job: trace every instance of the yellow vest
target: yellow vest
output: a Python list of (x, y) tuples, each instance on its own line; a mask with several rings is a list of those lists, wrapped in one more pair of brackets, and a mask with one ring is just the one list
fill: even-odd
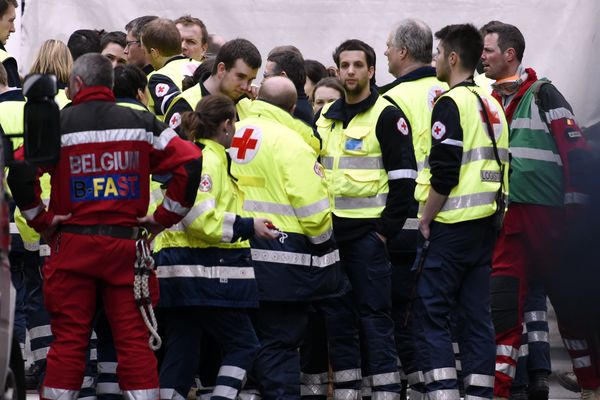
[(202, 152), (202, 177), (194, 205), (182, 221), (165, 231), (156, 240), (155, 253), (163, 248), (176, 247), (199, 248), (217, 247), (225, 249), (238, 248), (249, 248), (249, 241), (239, 241), (231, 243), (236, 215), (240, 214), (240, 202), (237, 185), (228, 174), (228, 162), (225, 148), (211, 139), (200, 139), (199, 142), (204, 145)]
[[(508, 125), (500, 104), (482, 88), (477, 86), (466, 87), (460, 86), (452, 89), (440, 97), (451, 97), (458, 107), (461, 127), (463, 131), (463, 154), (459, 177), (459, 183), (451, 191), (444, 205), (434, 219), (439, 222), (450, 224), (488, 217), (496, 212), (496, 203), (495, 199), (500, 186), (500, 179), (504, 179), (504, 187), (507, 195), (508, 189)], [(487, 124), (482, 118), (480, 103), (472, 92), (476, 92), (487, 105), (491, 113), (496, 113), (501, 122), (493, 126), (499, 155), (504, 166), (504, 177), (500, 176), (500, 168), (494, 156), (493, 145), (487, 131)], [(431, 187), (430, 183), (431, 173), (427, 165), (419, 174), (416, 181), (415, 198), (420, 204), (420, 209), (424, 206)]]
[(2, 63), (6, 60), (10, 58), (15, 58), (11, 56), (7, 51), (0, 49), (0, 63)]
[(324, 115), (333, 103), (324, 106), (316, 125), (323, 142), (323, 147), (321, 151), (321, 159), (325, 172), (334, 214), (339, 217), (350, 218), (379, 218), (385, 207), (388, 193), (388, 176), (383, 164), (381, 149), (376, 134), (376, 125), (380, 115), (384, 109), (392, 104), (380, 96), (374, 105), (365, 112), (356, 115), (344, 130), (341, 122), (325, 118)]
[[(191, 59), (186, 58), (184, 59), (179, 59), (171, 61), (164, 65), (161, 69), (154, 71), (148, 75), (148, 80), (149, 82), (153, 75), (158, 74), (166, 76), (178, 87), (181, 92), (182, 88), (182, 84), (184, 77), (193, 74), (194, 69), (202, 63)], [(154, 97), (150, 94), (148, 107), (153, 113), (155, 104)], [(165, 108), (162, 115), (156, 116), (162, 121), (167, 111)], [(166, 100), (163, 96), (162, 101)]]
[(149, 112), (150, 112), (150, 110), (144, 106), (144, 105), (132, 102), (124, 101), (117, 101), (116, 104), (123, 107), (129, 108), (140, 111)]
[(431, 115), (434, 103), (436, 98), (448, 90), (447, 84), (438, 80), (436, 77), (426, 77), (420, 79), (400, 83), (385, 93), (383, 94), (390, 97), (397, 104), (407, 117), (411, 127), (412, 137), (417, 165), (417, 170), (420, 171), (424, 168), (426, 161), (426, 157), (431, 146)]
[(58, 105), (60, 110), (61, 110), (72, 101), (70, 99), (69, 100), (66, 94), (65, 89), (59, 89), (57, 95), (55, 96), (55, 100)]
[(249, 217), (267, 217), (282, 231), (304, 235), (313, 244), (323, 243), (331, 237), (332, 229), (331, 210), (326, 186), (321, 165), (316, 161), (314, 152), (298, 134), (289, 127), (294, 127), (293, 117), (282, 109), (262, 101), (254, 101), (249, 111), (250, 116), (236, 123), (237, 130), (229, 150), (232, 160), (231, 172), (238, 180), (238, 184), (243, 193), (243, 215)]

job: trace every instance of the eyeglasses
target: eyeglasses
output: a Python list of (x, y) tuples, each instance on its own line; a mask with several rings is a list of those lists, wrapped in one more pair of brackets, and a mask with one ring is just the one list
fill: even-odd
[(135, 40), (131, 41), (127, 41), (126, 44), (126, 48), (130, 47), (131, 45), (135, 44), (139, 45), (141, 42), (138, 40)]

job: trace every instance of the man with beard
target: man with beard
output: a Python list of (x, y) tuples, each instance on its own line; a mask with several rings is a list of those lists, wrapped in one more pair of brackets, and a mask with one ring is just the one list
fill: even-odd
[(375, 52), (369, 45), (359, 40), (346, 40), (335, 50), (334, 57), (346, 93), (344, 97), (324, 107), (316, 124), (323, 141), (321, 157), (330, 189), (330, 200), (332, 205), (334, 234), (339, 245), (341, 262), (349, 276), (353, 289), (352, 294), (359, 318), (365, 353), (363, 376), (373, 386), (372, 399), (397, 398), (401, 390), (393, 332), (395, 326), (391, 317), (391, 267), (387, 255), (386, 240), (400, 233), (409, 211), (417, 173), (410, 128), (404, 113), (379, 95), (369, 83), (375, 72)]

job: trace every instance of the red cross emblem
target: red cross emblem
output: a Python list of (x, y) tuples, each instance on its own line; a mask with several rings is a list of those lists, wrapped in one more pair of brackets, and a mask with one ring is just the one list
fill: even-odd
[(397, 129), (405, 136), (409, 134), (408, 124), (407, 124), (405, 119), (403, 117), (399, 118), (399, 119), (397, 123)]
[(181, 117), (180, 113), (177, 112), (176, 114), (175, 112), (169, 121), (169, 127), (173, 129), (177, 128), (180, 125), (181, 121)]
[(201, 176), (201, 180), (199, 186), (199, 190), (202, 192), (209, 192), (212, 188), (212, 180), (209, 174), (204, 174)]
[(434, 86), (430, 88), (428, 95), (428, 104), (430, 111), (432, 110), (438, 97), (443, 94), (445, 90), (440, 86)]
[(486, 114), (494, 131), (494, 135), (497, 141), (502, 132), (502, 122), (498, 110), (493, 103), (490, 103), (487, 98), (481, 97), (484, 104), (484, 110), (480, 110), (481, 119), (487, 132), (487, 125), (485, 115)]
[(155, 93), (157, 97), (162, 97), (167, 93), (169, 89), (169, 85), (168, 85), (164, 83), (159, 83), (155, 88)]
[(433, 124), (432, 129), (432, 136), (437, 140), (441, 139), (444, 135), (446, 131), (445, 125), (439, 121), (437, 121)]
[(252, 126), (246, 126), (236, 132), (232, 140), (230, 150), (230, 155), (235, 162), (244, 164), (250, 162), (255, 156), (259, 149), (262, 137), (262, 132), (260, 128)]

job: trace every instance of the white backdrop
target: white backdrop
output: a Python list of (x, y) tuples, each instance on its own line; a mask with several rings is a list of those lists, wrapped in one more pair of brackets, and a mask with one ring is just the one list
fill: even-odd
[(173, 19), (187, 12), (203, 20), (211, 33), (219, 34), (227, 38), (244, 37), (255, 43), (264, 57), (276, 45), (293, 44), (300, 48), (306, 58), (316, 59), (327, 65), (333, 64), (331, 52), (343, 39), (359, 38), (372, 45), (377, 53), (377, 83), (381, 85), (394, 79), (387, 73), (387, 63), (383, 54), (389, 29), (395, 22), (407, 17), (417, 17), (428, 23), (434, 32), (447, 24), (471, 22), (479, 26), (493, 19), (514, 24), (522, 30), (527, 42), (524, 63), (535, 68), (540, 76), (550, 77), (572, 105), (581, 125), (587, 126), (600, 120), (600, 75), (596, 70), (600, 60), (600, 0), (316, 0), (113, 0), (27, 0), (20, 35), (12, 35), (7, 49), (17, 55), (22, 72), (26, 72), (39, 45), (46, 39), (53, 38), (65, 41), (73, 30), (84, 28), (122, 30), (128, 21), (140, 15), (157, 15)]

